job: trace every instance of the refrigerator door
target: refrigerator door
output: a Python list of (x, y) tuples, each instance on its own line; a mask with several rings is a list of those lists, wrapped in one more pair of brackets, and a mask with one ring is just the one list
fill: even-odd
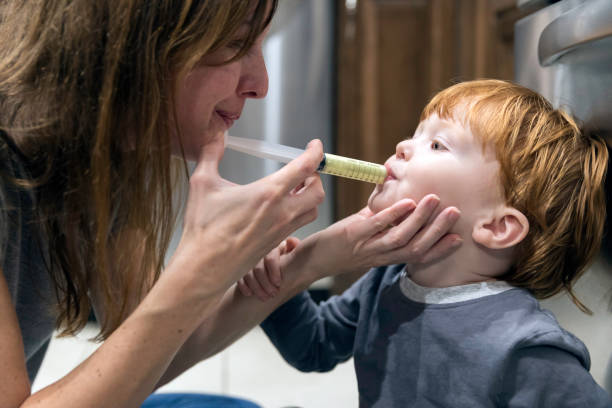
[[(264, 54), (269, 76), (269, 91), (265, 99), (247, 101), (241, 117), (229, 131), (230, 135), (271, 141), (303, 149), (310, 140), (317, 138), (322, 141), (326, 152), (333, 152), (334, 146), (333, 133), (334, 125), (333, 84), (334, 62), (333, 58), (334, 34), (334, 2), (327, 0), (281, 0), (268, 35), (264, 43)], [(270, 174), (283, 165), (271, 160), (262, 159), (226, 149), (220, 168), (221, 175), (236, 183), (245, 184)], [(333, 186), (331, 176), (322, 175), (326, 197), (324, 202), (319, 208), (319, 215), (316, 221), (300, 229), (295, 235), (301, 238), (330, 224), (333, 219)]]
[(517, 82), (538, 91), (558, 107), (564, 107), (585, 124), (590, 129), (612, 136), (612, 91), (612, 28), (612, 0), (563, 0), (542, 9), (518, 21), (515, 26), (515, 73)]
[[(554, 3), (518, 21), (515, 26), (515, 73), (517, 82), (541, 93), (556, 107), (562, 107), (569, 111), (582, 122), (587, 130), (597, 132), (612, 142), (612, 16), (612, 0), (563, 0)], [(594, 312), (594, 316), (588, 316), (580, 312), (564, 294), (543, 301), (542, 305), (553, 312), (564, 327), (578, 336), (587, 346), (591, 355), (591, 374), (600, 385), (612, 393), (612, 347), (609, 342), (612, 337), (612, 315), (610, 311), (612, 288), (612, 241), (609, 237), (604, 240), (602, 255), (578, 282), (575, 289), (578, 298)], [(612, 203), (609, 184), (611, 178), (606, 183), (608, 203)], [(608, 214), (612, 214), (611, 208), (608, 204)]]

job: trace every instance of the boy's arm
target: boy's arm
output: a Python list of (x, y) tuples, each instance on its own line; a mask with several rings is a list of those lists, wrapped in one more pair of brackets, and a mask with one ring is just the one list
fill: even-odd
[(379, 281), (375, 278), (382, 276), (380, 272), (387, 269), (381, 267), (380, 270), (372, 270), (340, 295), (336, 295), (318, 304), (310, 296), (309, 291), (304, 291), (283, 304), (261, 323), (263, 330), (286, 361), (298, 370), (307, 372), (314, 371), (325, 372), (333, 369), (338, 363), (346, 361), (353, 355), (356, 336), (363, 310), (367, 310), (373, 295), (372, 288), (377, 290), (378, 286), (371, 283)]

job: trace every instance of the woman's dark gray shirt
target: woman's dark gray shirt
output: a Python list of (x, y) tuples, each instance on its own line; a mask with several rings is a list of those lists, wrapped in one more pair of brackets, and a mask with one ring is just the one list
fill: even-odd
[(8, 174), (19, 176), (23, 175), (23, 169), (10, 153), (10, 148), (0, 141), (0, 164), (2, 168), (0, 180), (0, 263), (17, 315), (23, 339), (29, 377), (33, 381), (40, 367), (54, 329), (56, 304), (49, 274), (46, 270), (41, 248), (43, 244), (34, 220), (34, 203), (32, 193), (15, 188), (4, 176)]

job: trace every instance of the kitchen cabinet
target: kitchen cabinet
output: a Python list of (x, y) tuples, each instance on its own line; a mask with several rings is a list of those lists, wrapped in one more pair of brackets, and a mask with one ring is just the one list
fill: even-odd
[[(417, 125), (421, 109), (436, 92), (459, 81), (481, 78), (513, 79), (513, 23), (526, 14), (528, 10), (519, 10), (514, 0), (338, 0), (336, 6), (337, 30), (336, 61), (337, 71), (336, 152), (341, 155), (381, 163), (394, 152), (397, 142), (412, 134)], [(340, 219), (364, 207), (373, 188), (372, 184), (336, 178), (336, 197), (335, 218)], [(336, 277), (331, 291), (340, 293), (358, 277), (350, 274)]]

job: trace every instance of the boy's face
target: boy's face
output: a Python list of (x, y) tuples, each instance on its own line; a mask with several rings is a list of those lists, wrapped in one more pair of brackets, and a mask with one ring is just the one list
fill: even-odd
[[(375, 213), (404, 198), (411, 198), (417, 202), (427, 194), (434, 193), (440, 197), (441, 202), (438, 208), (442, 209), (448, 206), (455, 206), (461, 210), (462, 215), (456, 227), (461, 229), (461, 224), (470, 229), (476, 218), (495, 206), (505, 204), (498, 176), (499, 166), (492, 148), (488, 147), (483, 150), (483, 144), (459, 121), (442, 119), (435, 114), (420, 123), (413, 137), (399, 143), (396, 148), (396, 153), (385, 162), (389, 174), (384, 183), (376, 186), (368, 201), (368, 206)], [(455, 117), (461, 117), (462, 110), (457, 110)]]

